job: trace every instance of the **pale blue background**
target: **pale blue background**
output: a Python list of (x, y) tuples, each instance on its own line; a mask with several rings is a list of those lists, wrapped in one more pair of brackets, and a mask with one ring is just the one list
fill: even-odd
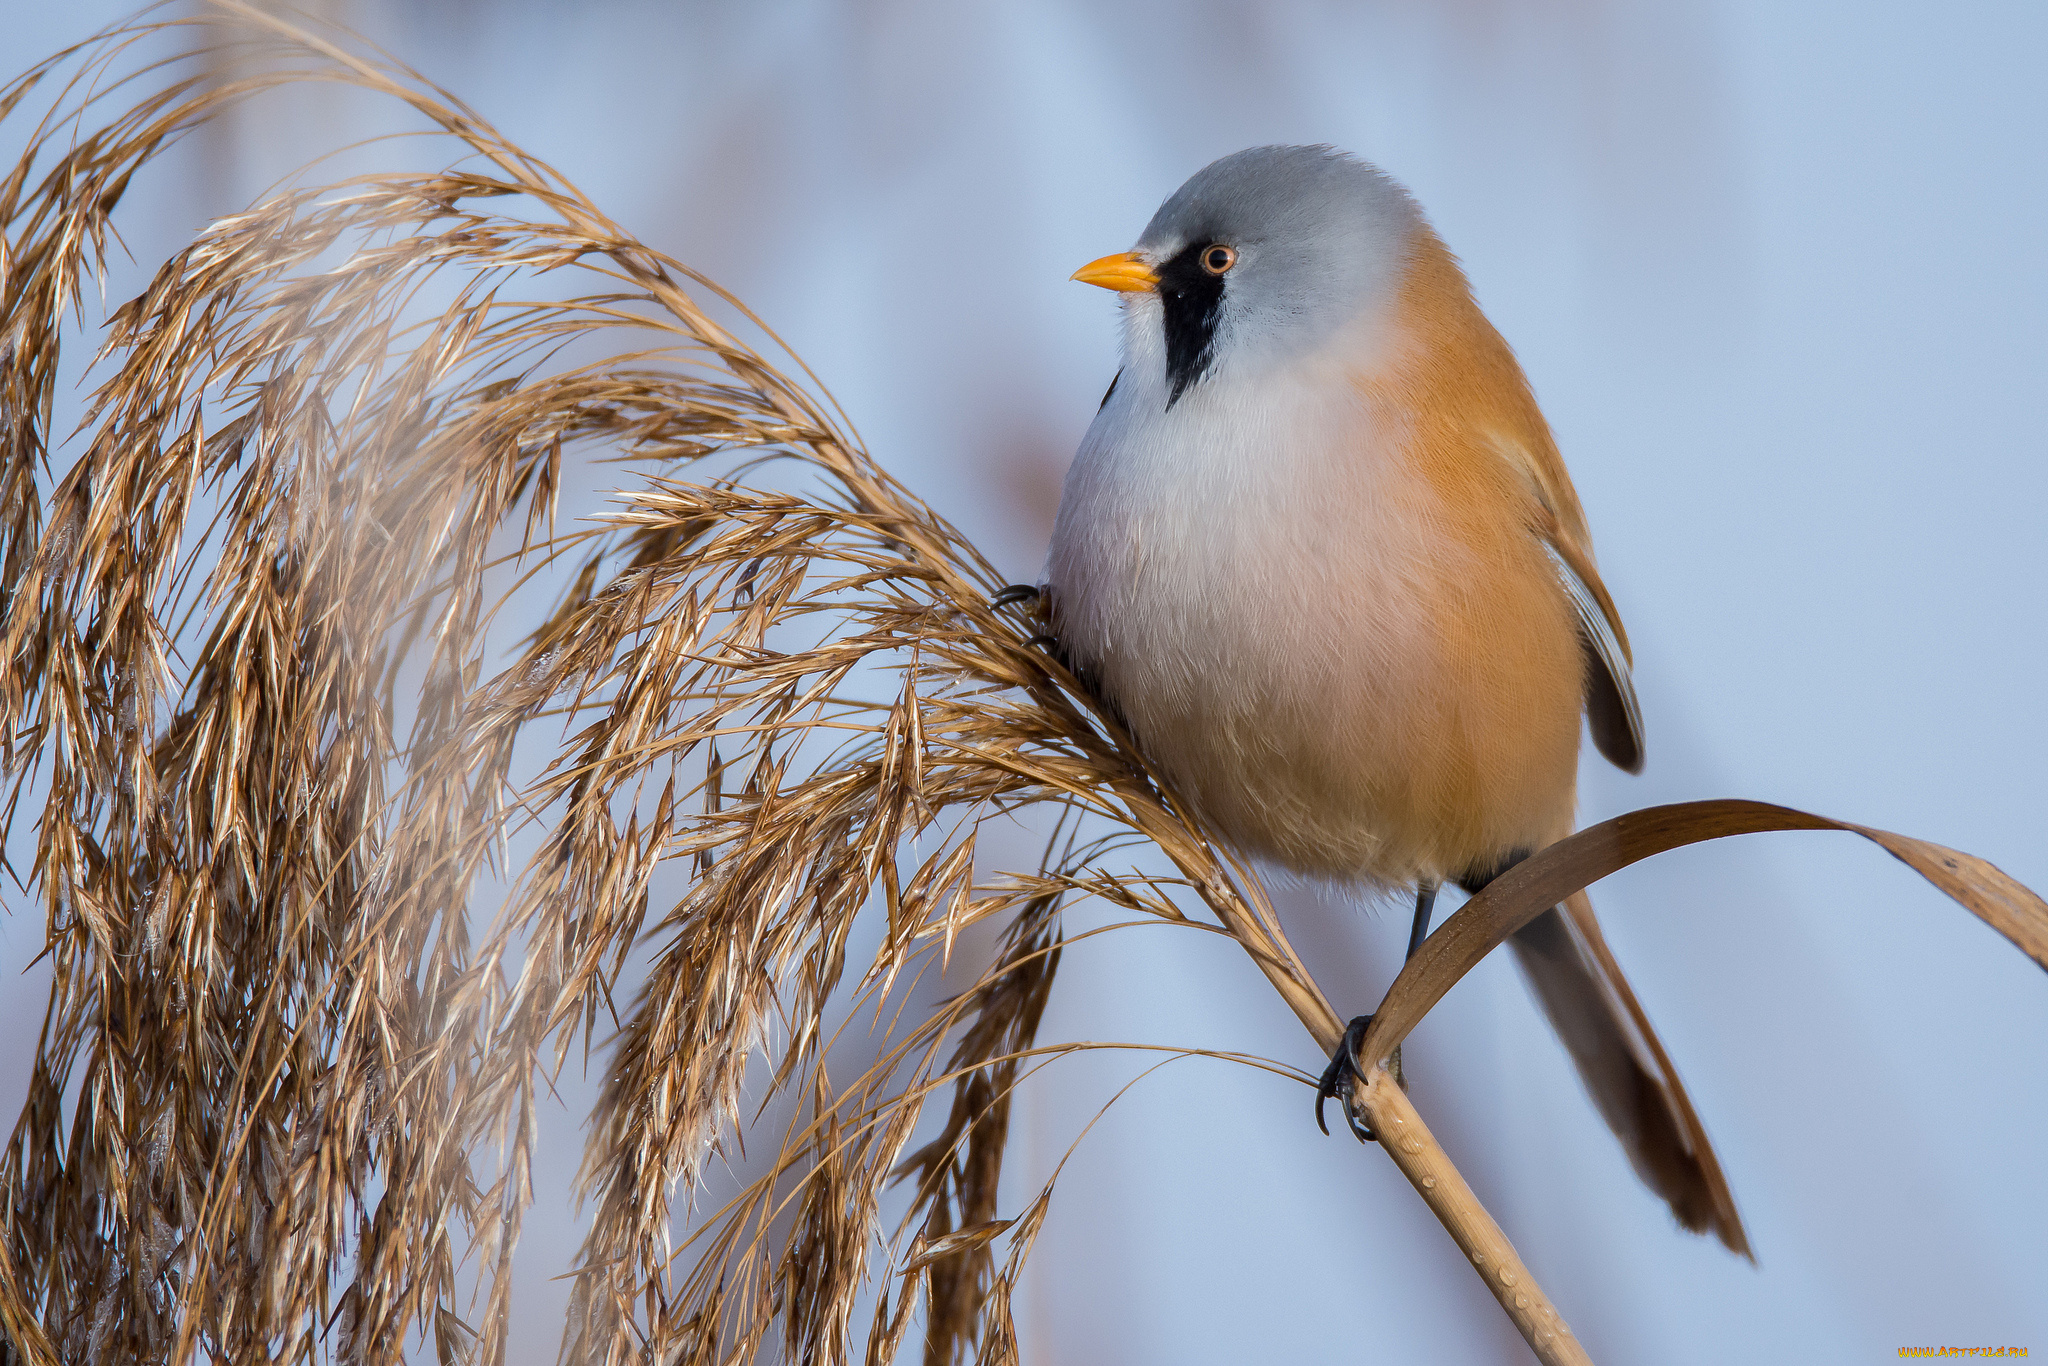
[[(1777, 801), (1958, 845), (2048, 888), (2044, 432), (2048, 434), (2048, 8), (2026, 0), (1973, 4), (1382, 0), (1368, 4), (329, 5), (458, 91), (649, 241), (709, 272), (759, 309), (834, 387), (876, 455), (957, 520), (1015, 577), (1037, 572), (1061, 472), (1114, 366), (1113, 304), (1065, 275), (1133, 238), (1160, 198), (1210, 158), (1255, 142), (1328, 140), (1377, 160), (1415, 190), (1525, 364), (1570, 462), (1636, 649), (1651, 748), (1641, 780), (1588, 764), (1585, 818), (1661, 801), (1734, 794)], [(1453, 993), (1407, 1050), (1417, 1102), (1599, 1362), (1878, 1362), (1905, 1345), (2048, 1344), (2048, 979), (2002, 941), (1876, 850), (1846, 836), (1762, 836), (1666, 857), (1597, 888), (1611, 937), (1693, 1089), (1748, 1220), (1760, 1268), (1678, 1232), (1627, 1171), (1507, 964), (1491, 961)], [(1145, 1080), (1097, 1127), (1068, 1169), (1018, 1308), (1029, 1362), (1523, 1361), (1527, 1351), (1389, 1162), (1313, 1130), (1303, 1090), (1199, 1060)], [(1206, 939), (1143, 931), (1070, 952), (1042, 1037), (1139, 1038), (1251, 1050), (1312, 1067), (1313, 1050), (1234, 949)], [(146, 262), (275, 174), (291, 130), (246, 120), (212, 134), (133, 239)], [(1286, 913), (1342, 1007), (1366, 1009), (1392, 974), (1406, 917), (1288, 895)], [(564, 1112), (544, 1132), (550, 1179), (528, 1224), (519, 1361), (553, 1360), (579, 1116)], [(1019, 1203), (1137, 1062), (1097, 1053), (1025, 1098), (1015, 1151)], [(16, 69), (126, 7), (3, 2), (4, 66)], [(0, 977), (0, 1110), (19, 1097), (44, 986)], [(40, 946), (37, 914), (0, 922), (0, 960), (24, 964)]]

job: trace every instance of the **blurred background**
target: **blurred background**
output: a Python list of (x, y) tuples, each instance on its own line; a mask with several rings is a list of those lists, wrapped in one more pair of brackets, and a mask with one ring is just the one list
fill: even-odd
[[(1113, 300), (1065, 279), (1079, 263), (1130, 244), (1162, 197), (1213, 157), (1259, 142), (1331, 142), (1379, 163), (1416, 192), (1525, 366), (1569, 460), (1636, 650), (1650, 761), (1639, 780), (1588, 761), (1583, 819), (1698, 796), (1758, 797), (1956, 845), (2048, 888), (2048, 535), (2048, 251), (2048, 9), (2036, 3), (1394, 0), (1347, 4), (539, 3), (451, 0), (428, 6), (333, 0), (312, 12), (355, 28), (456, 92), (649, 242), (711, 275), (753, 306), (832, 387), (875, 455), (1021, 580), (1038, 574), (1064, 468), (1116, 364)], [(1406, 1049), (1415, 1101), (1599, 1362), (1874, 1361), (1908, 1345), (2048, 1345), (2048, 981), (2008, 944), (1872, 847), (1846, 836), (1779, 835), (1677, 852), (1595, 888), (1610, 937), (1693, 1091), (1748, 1222), (1759, 1266), (1682, 1233), (1629, 1173), (1512, 968), (1498, 955), (1455, 989)], [(1098, 1123), (1068, 1164), (1017, 1308), (1027, 1361), (1230, 1362), (1371, 1354), (1390, 1361), (1525, 1362), (1527, 1349), (1390, 1162), (1313, 1128), (1306, 1091), (1267, 1074), (1191, 1059), (1144, 1078)], [(1234, 947), (1205, 937), (1127, 933), (1070, 951), (1040, 1038), (1129, 1039), (1251, 1051), (1314, 1070), (1316, 1051)], [(143, 270), (300, 161), (359, 130), (258, 108), (190, 139), (128, 237)], [(569, 1194), (590, 1089), (565, 1084), (521, 1258), (522, 1362), (552, 1362), (577, 1224)], [(1399, 964), (1406, 911), (1282, 887), (1282, 914), (1342, 1012), (1370, 1008)], [(1028, 1201), (1086, 1123), (1146, 1062), (1103, 1052), (1071, 1059), (1023, 1093), (1008, 1178)], [(40, 915), (11, 891), (0, 938), (0, 1111), (18, 1106), (43, 1000)], [(127, 4), (0, 2), (7, 75), (127, 12)]]

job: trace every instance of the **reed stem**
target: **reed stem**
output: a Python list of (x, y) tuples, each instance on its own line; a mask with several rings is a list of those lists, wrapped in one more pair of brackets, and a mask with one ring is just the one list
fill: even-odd
[[(1379, 1137), (1379, 1144), (1417, 1190), (1545, 1366), (1592, 1366), (1589, 1357), (1501, 1230), (1453, 1164), (1382, 1061), (1354, 1083), (1349, 1103)], [(1296, 1014), (1326, 1055), (1337, 1049), (1346, 1028), (1284, 936), (1269, 909), (1216, 878), (1201, 884), (1207, 902)], [(1255, 892), (1256, 885), (1240, 871), (1238, 883)]]
[(1354, 1086), (1352, 1102), (1379, 1137), (1379, 1145), (1409, 1180), (1460, 1248), (1544, 1366), (1592, 1366), (1588, 1356), (1500, 1229), (1452, 1163), (1388, 1071), (1382, 1066)]

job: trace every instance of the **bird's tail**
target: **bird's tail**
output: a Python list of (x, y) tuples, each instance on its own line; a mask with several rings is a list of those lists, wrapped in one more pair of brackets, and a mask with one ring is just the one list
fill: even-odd
[(1714, 1232), (1730, 1250), (1755, 1261), (1738, 1213), (1713, 1148), (1672, 1064), (1604, 939), (1588, 898), (1581, 891), (1527, 925), (1512, 939), (1516, 956), (1600, 1112), (1620, 1140), (1635, 1170), (1648, 1186), (1667, 1201), (1681, 1225), (1696, 1233)]

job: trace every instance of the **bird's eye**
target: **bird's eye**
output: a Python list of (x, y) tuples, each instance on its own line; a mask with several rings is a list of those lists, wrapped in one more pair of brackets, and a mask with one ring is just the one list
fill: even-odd
[(1201, 254), (1200, 261), (1203, 269), (1211, 275), (1220, 276), (1228, 272), (1236, 263), (1237, 253), (1228, 246), (1217, 244), (1209, 247)]

